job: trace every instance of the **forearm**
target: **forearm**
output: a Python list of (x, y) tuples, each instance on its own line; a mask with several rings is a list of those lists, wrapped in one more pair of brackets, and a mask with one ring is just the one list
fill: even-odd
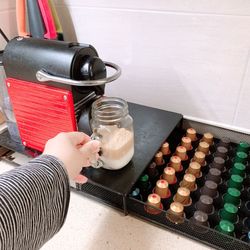
[(67, 213), (69, 200), (69, 185), (67, 173), (60, 162), (56, 158), (48, 156), (42, 156), (33, 160), (26, 165), (17, 168), (0, 176), (0, 249), (38, 249), (56, 233), (62, 227)]

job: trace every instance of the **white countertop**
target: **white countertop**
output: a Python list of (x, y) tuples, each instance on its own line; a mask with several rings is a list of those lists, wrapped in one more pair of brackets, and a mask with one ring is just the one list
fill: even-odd
[[(212, 249), (195, 241), (194, 241), (153, 225), (129, 215), (125, 216), (120, 212), (110, 207), (93, 200), (75, 192), (71, 192), (71, 196), (68, 214), (65, 224), (58, 234), (53, 237), (50, 241), (45, 244), (42, 250), (54, 250), (58, 249), (63, 250), (70, 250), (68, 249), (81, 250), (137, 250), (148, 249), (146, 250), (177, 249), (186, 249), (199, 250)], [(10, 170), (12, 167), (7, 163), (0, 161), (0, 173)], [(19, 154), (15, 154), (17, 162), (24, 164), (28, 159)]]

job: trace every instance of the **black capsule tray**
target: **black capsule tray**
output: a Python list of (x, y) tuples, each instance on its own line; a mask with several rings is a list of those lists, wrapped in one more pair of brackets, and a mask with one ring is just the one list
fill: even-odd
[[(189, 212), (189, 215), (185, 217), (183, 223), (175, 224), (169, 221), (166, 216), (167, 210), (175, 193), (172, 193), (172, 195), (169, 199), (170, 201), (165, 207), (163, 211), (159, 209), (159, 214), (150, 214), (147, 212), (147, 208), (145, 200), (143, 201), (130, 197), (127, 198), (127, 208), (129, 212), (146, 220), (166, 228), (182, 234), (199, 241), (219, 249), (250, 249), (250, 245), (240, 239), (240, 235), (237, 235), (239, 238), (228, 236), (221, 233), (212, 228), (197, 225), (191, 222), (190, 218), (195, 210), (193, 206), (193, 211)], [(169, 142), (171, 151), (173, 153), (181, 140), (182, 136), (185, 136), (185, 131), (178, 126), (170, 135), (167, 140)], [(247, 162), (247, 174), (244, 183), (245, 188), (249, 186), (250, 180), (250, 172), (249, 165)], [(235, 143), (231, 143), (231, 147), (229, 160), (233, 159), (237, 145)], [(216, 150), (217, 144), (219, 141), (218, 137), (214, 139), (215, 143), (211, 148), (211, 154)], [(208, 166), (213, 159), (214, 158), (210, 155), (211, 156), (206, 158)], [(155, 182), (153, 182), (149, 191), (150, 194), (155, 186)], [(179, 183), (183, 177), (184, 173), (180, 177), (179, 175), (177, 183)], [(242, 226), (242, 221), (240, 220), (238, 224), (238, 227)], [(204, 183), (204, 182), (198, 185), (198, 190)], [(246, 232), (246, 228), (243, 228), (241, 233)], [(140, 186), (137, 182), (134, 187), (134, 188)], [(160, 178), (161, 172), (160, 172), (156, 180)], [(198, 138), (201, 138), (201, 135), (198, 135)], [(147, 173), (146, 169), (144, 173)], [(228, 169), (231, 167), (230, 165)]]
[[(89, 183), (82, 185), (76, 185), (76, 191), (110, 205), (121, 210), (126, 214), (130, 213), (162, 227), (166, 228), (219, 249), (250, 249), (248, 244), (236, 238), (224, 235), (213, 229), (206, 228), (201, 226), (193, 225), (187, 217), (182, 224), (174, 224), (166, 219), (166, 211), (161, 209), (160, 214), (156, 215), (148, 214), (145, 210), (145, 202), (140, 201), (130, 197), (130, 193), (136, 185), (139, 178), (144, 172), (163, 142), (169, 140), (172, 152), (179, 142), (184, 132), (184, 128), (193, 127), (200, 133), (211, 132), (219, 138), (225, 135), (231, 138), (233, 142), (241, 139), (241, 135), (225, 129), (216, 133), (213, 131), (213, 127), (205, 125), (193, 124), (182, 119), (182, 115), (175, 113), (152, 108), (136, 104), (129, 103), (129, 110), (134, 120), (135, 138), (135, 154), (131, 162), (123, 169), (116, 171), (89, 168), (82, 171), (89, 179)], [(32, 157), (38, 156), (38, 152), (28, 149), (12, 141), (7, 130), (0, 135), (0, 145), (10, 149)], [(248, 136), (243, 135), (242, 139), (246, 139), (250, 141)]]

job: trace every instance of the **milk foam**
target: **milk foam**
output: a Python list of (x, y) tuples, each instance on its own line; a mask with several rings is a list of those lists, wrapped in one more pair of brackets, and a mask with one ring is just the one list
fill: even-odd
[(103, 168), (115, 170), (119, 169), (125, 166), (132, 159), (134, 152), (134, 133), (124, 128), (119, 128), (116, 126), (103, 126), (97, 130), (101, 137), (101, 146), (102, 154), (100, 158), (104, 163)]

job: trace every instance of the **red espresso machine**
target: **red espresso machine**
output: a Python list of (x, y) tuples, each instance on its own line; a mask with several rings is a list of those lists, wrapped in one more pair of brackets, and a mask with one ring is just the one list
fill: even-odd
[[(112, 63), (102, 61), (94, 47), (90, 45), (51, 40), (18, 37), (11, 40), (7, 45), (4, 51), (3, 58), (3, 63), (6, 75), (6, 84), (8, 92), (13, 108), (22, 144), (27, 147), (35, 150), (42, 151), (47, 140), (53, 137), (60, 132), (82, 131), (90, 135), (91, 131), (89, 121), (91, 105), (97, 98), (101, 97), (104, 93), (106, 83), (116, 80), (121, 75), (121, 69), (116, 65)], [(115, 73), (111, 76), (107, 78), (107, 67), (115, 69)]]

